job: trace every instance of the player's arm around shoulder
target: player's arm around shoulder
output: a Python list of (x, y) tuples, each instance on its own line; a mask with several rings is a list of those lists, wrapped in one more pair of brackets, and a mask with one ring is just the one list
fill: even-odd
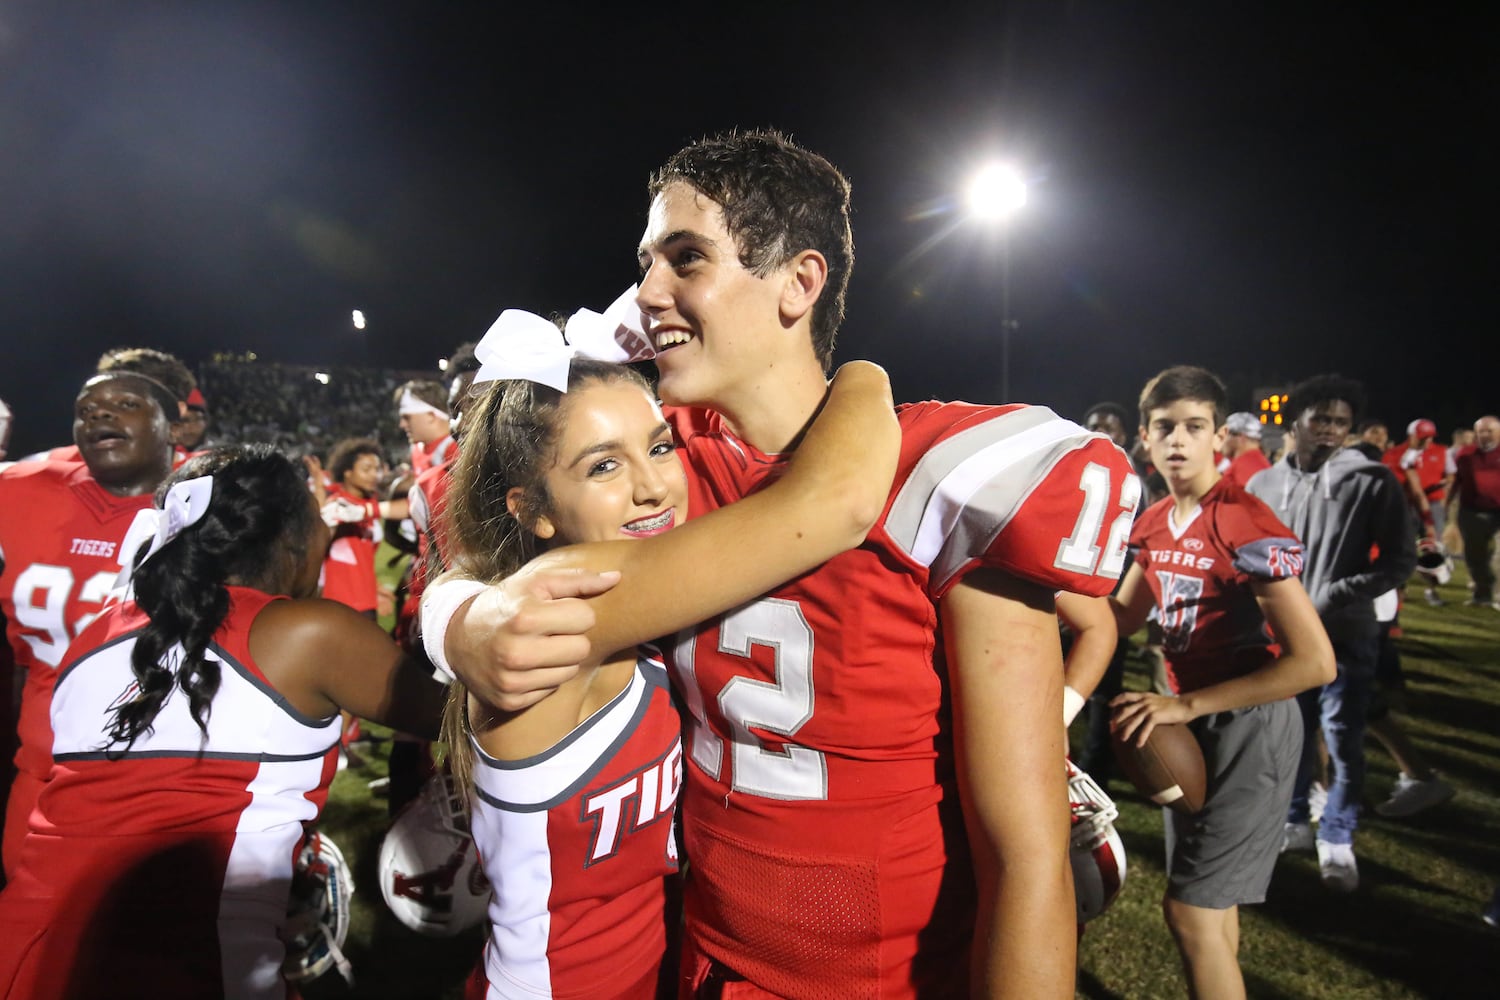
[(979, 909), (973, 949), (973, 995), (988, 997), (1072, 997), (1076, 963), (1076, 914), (1068, 855), (1069, 811), (1063, 767), (1063, 732), (1056, 724), (1062, 701), (1061, 654), (1051, 590), (989, 569), (971, 572), (942, 599), (940, 609), (952, 688), (960, 793), (979, 889)]
[(850, 362), (839, 369), (823, 405), (781, 478), (766, 489), (649, 540), (570, 545), (543, 554), (517, 574), (492, 587), (446, 574), (424, 593), (422, 628), (427, 651), (439, 670), (446, 666), (486, 703), (502, 711), (517, 711), (536, 703), (577, 674), (578, 663), (596, 663), (615, 652), (684, 628), (751, 598), (863, 542), (884, 508), (895, 472), (901, 437), (885, 370), (867, 362)]
[(273, 601), (256, 616), (249, 639), (252, 656), (271, 682), (296, 710), (311, 717), (326, 717), (339, 709), (426, 738), (437, 739), (447, 687), (433, 679), (430, 665), (406, 653), (375, 622), (334, 601), (319, 599)]

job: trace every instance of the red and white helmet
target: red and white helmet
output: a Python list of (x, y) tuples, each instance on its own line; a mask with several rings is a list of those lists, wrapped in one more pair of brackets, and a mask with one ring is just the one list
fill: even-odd
[(1127, 871), (1126, 852), (1113, 823), (1119, 812), (1112, 801), (1088, 774), (1067, 761), (1069, 795), (1072, 818), (1070, 850), (1077, 908), (1077, 922), (1081, 926), (1106, 911), (1123, 888)]
[(307, 837), (294, 865), (288, 913), (281, 936), (286, 946), (283, 975), (294, 984), (318, 978), (335, 966), (348, 984), (353, 985), (352, 968), (341, 950), (349, 929), (353, 888), (352, 874), (339, 849), (326, 835), (313, 831)]
[(1453, 571), (1453, 562), (1443, 545), (1434, 539), (1424, 538), (1417, 542), (1417, 559), (1416, 572), (1432, 585), (1446, 584), (1451, 580)]
[(471, 836), (464, 804), (451, 775), (438, 772), (427, 781), (418, 796), (404, 807), (383, 839), (379, 857), (381, 893), (393, 914), (407, 927), (429, 937), (453, 937), (485, 920), (491, 891)]
[(1419, 418), (1412, 421), (1408, 426), (1407, 430), (1409, 439), (1431, 439), (1437, 435), (1437, 426), (1432, 420), (1425, 418)]

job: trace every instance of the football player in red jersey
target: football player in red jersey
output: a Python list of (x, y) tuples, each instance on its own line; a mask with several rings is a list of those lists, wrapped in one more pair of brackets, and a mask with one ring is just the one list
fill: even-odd
[(150, 505), (152, 491), (172, 470), (171, 422), (178, 414), (178, 400), (162, 383), (138, 373), (118, 371), (95, 375), (85, 382), (75, 402), (73, 435), (82, 460), (53, 460), (16, 463), (0, 475), (0, 568), (0, 606), (16, 668), (26, 672), (20, 708), (17, 774), (8, 798), (3, 851), (9, 872), (29, 814), (50, 768), (51, 728), (48, 711), (55, 675), (68, 644), (98, 613), (121, 568), (119, 545), (137, 511)]
[(394, 391), (393, 400), (398, 410), (398, 424), (406, 434), (410, 443), (410, 460), (412, 472), (418, 475), (430, 468), (445, 464), (452, 458), (456, 448), (455, 442), (450, 432), (450, 418), (448, 409), (448, 391), (440, 383), (430, 380), (409, 380)]
[[(296, 465), (262, 444), (217, 449), (191, 460), (157, 492), (161, 510), (133, 516), (131, 534), (118, 542), (133, 570), (131, 596), (111, 604), (81, 631), (62, 657), (52, 701), (48, 778), (29, 818), (12, 879), (0, 899), (0, 996), (36, 1000), (149, 993), (165, 997), (282, 998), (295, 995), (281, 977), (293, 860), (325, 803), (336, 768), (339, 708), (435, 736), (445, 692), (376, 625), (335, 602), (312, 599), (328, 535)], [(171, 446), (158, 413), (163, 457)]]
[[(886, 511), (864, 545), (756, 601), (680, 635), (671, 653), (674, 676), (690, 717), (683, 825), (692, 871), (686, 893), (686, 993), (729, 997), (880, 996), (1072, 996), (1076, 907), (1069, 878), (1067, 789), (1056, 763), (1062, 754), (1062, 665), (1052, 594), (1058, 589), (1105, 595), (1122, 568), (1139, 482), (1116, 445), (1040, 407), (928, 403), (899, 408), (904, 444)], [(777, 477), (823, 398), (852, 258), (847, 182), (830, 163), (774, 133), (755, 131), (704, 140), (677, 153), (651, 182), (653, 200), (639, 254), (643, 277), (637, 298), (661, 377), (659, 387), (688, 469), (693, 508), (703, 513), (752, 494)], [(523, 578), (454, 603), (445, 584), (428, 590), (423, 631), (439, 666), (451, 651), (467, 682), (501, 707), (522, 707), (531, 693), (571, 676), (566, 622), (592, 618), (585, 604), (544, 600), (567, 584)]]
[(1182, 366), (1165, 370), (1147, 383), (1140, 400), (1141, 434), (1171, 493), (1143, 514), (1130, 537), (1137, 554), (1115, 599), (1122, 635), (1140, 628), (1153, 604), (1160, 611), (1172, 696), (1127, 691), (1114, 699), (1114, 727), (1141, 746), (1158, 723), (1189, 723), (1203, 750), (1209, 781), (1204, 807), (1190, 818), (1166, 809), (1168, 885), (1162, 908), (1181, 955), (1192, 998), (1244, 998), (1245, 990), (1237, 959), (1240, 905), (1262, 902), (1281, 846), (1282, 821), (1293, 792), (1302, 744), (1302, 724), (1293, 696), (1334, 678), (1334, 651), (1299, 580), (1301, 544), (1264, 504), (1218, 472), (1213, 455), (1223, 439), (1227, 393), (1215, 375), (1200, 368)]

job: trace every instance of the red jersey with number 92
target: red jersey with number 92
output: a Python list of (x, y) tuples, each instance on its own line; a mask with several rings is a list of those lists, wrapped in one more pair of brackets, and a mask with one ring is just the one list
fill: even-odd
[[(887, 509), (865, 543), (777, 590), (680, 635), (671, 660), (687, 710), (689, 748), (683, 816), (691, 866), (686, 917), (695, 949), (783, 997), (960, 995), (965, 989), (975, 892), (955, 786), (946, 672), (936, 602), (969, 570), (982, 565), (1056, 589), (1106, 595), (1121, 572), (1140, 486), (1127, 457), (1109, 441), (1041, 407), (924, 403), (900, 408), (904, 445)], [(702, 513), (739, 499), (779, 475), (785, 463), (736, 439), (714, 413), (668, 408), (690, 475), (692, 511)]]
[(28, 670), (23, 692), (16, 763), (20, 769), (45, 781), (50, 769), (52, 734), (49, 711), (56, 670), (72, 639), (97, 616), (121, 569), (118, 548), (138, 511), (152, 506), (152, 494), (118, 498), (100, 487), (81, 461), (21, 462), (0, 474), (0, 607), (17, 666)]

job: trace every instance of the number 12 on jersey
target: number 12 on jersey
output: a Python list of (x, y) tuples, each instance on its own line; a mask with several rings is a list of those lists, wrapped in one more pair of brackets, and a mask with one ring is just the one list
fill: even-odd
[(1116, 512), (1102, 550), (1097, 543), (1106, 517), (1110, 513), (1111, 475), (1109, 468), (1091, 461), (1083, 468), (1078, 488), (1084, 493), (1084, 502), (1072, 532), (1060, 545), (1055, 561), (1056, 566), (1076, 573), (1118, 579), (1124, 567), (1128, 541), (1142, 487), (1140, 477), (1129, 473), (1121, 484)]
[[(774, 683), (737, 675), (729, 680), (718, 694), (717, 705), (731, 732), (730, 785), (735, 791), (784, 800), (822, 800), (828, 797), (828, 777), (824, 753), (790, 741), (813, 716), (815, 703), (813, 679), (814, 634), (798, 602), (776, 598), (761, 598), (724, 615), (719, 628), (719, 653), (750, 659), (752, 645), (761, 645), (772, 652), (775, 672)], [(673, 658), (691, 719), (691, 750), (693, 762), (716, 781), (722, 776), (724, 741), (707, 722), (703, 693), (696, 674), (696, 644), (702, 633), (688, 629), (679, 635)], [(752, 727), (786, 738), (780, 750), (768, 749), (752, 731)]]

